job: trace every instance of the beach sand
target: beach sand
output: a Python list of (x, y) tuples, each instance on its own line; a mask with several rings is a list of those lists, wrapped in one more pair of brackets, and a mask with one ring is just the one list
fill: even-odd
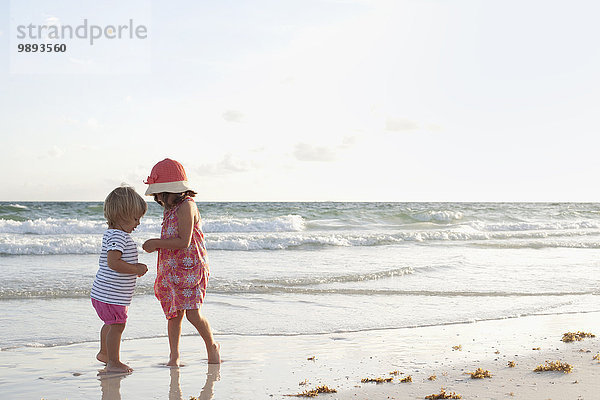
[[(319, 394), (319, 399), (423, 399), (428, 395), (439, 393), (442, 387), (467, 399), (600, 399), (600, 363), (592, 358), (600, 352), (600, 337), (587, 338), (582, 341), (567, 343), (560, 341), (564, 332), (583, 331), (600, 334), (600, 313), (570, 314), (535, 316), (441, 326), (302, 336), (238, 336), (216, 335), (221, 344), (223, 363), (219, 366), (208, 365), (203, 344), (199, 336), (184, 336), (181, 343), (183, 368), (169, 368), (160, 364), (167, 360), (167, 338), (127, 340), (122, 343), (122, 360), (136, 370), (130, 375), (102, 375), (103, 366), (94, 359), (97, 349), (97, 342), (47, 348), (20, 348), (0, 351), (0, 399), (187, 399), (194, 397), (205, 399), (291, 399), (285, 395), (293, 395), (323, 384), (338, 391), (333, 394)], [(547, 360), (568, 362), (574, 368), (572, 373), (552, 372), (535, 373), (533, 369)], [(360, 383), (363, 378), (391, 377), (391, 371), (400, 371), (391, 383)], [(490, 371), (492, 378), (473, 379), (467, 374), (479, 368)], [(410, 375), (411, 383), (401, 383), (400, 379)], [(508, 367), (508, 361), (514, 361), (515, 367)], [(462, 346), (456, 351), (452, 346)]]

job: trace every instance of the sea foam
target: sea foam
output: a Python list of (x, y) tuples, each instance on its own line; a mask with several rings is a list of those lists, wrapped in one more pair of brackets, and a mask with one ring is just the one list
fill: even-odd
[[(71, 218), (60, 219), (50, 217), (32, 220), (20, 221), (5, 219), (0, 219), (0, 233), (47, 235), (76, 234), (103, 234), (107, 227), (106, 220), (86, 220)], [(241, 218), (223, 217), (203, 220), (202, 228), (205, 233), (218, 232), (293, 232), (305, 230), (304, 219), (298, 215), (287, 215), (270, 218)], [(140, 225), (136, 228), (136, 232), (161, 234), (161, 218), (142, 218)]]

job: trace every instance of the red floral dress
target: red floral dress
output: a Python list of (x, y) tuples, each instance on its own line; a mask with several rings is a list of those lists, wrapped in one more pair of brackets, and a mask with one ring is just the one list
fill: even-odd
[[(209, 274), (208, 262), (200, 218), (198, 222), (193, 228), (191, 242), (189, 247), (185, 249), (158, 249), (158, 256), (157, 275), (154, 286), (155, 295), (160, 302), (167, 319), (171, 319), (177, 316), (178, 310), (199, 309), (205, 296)], [(177, 211), (184, 202), (189, 201), (196, 208), (195, 202), (188, 197), (171, 209), (165, 210), (162, 224), (161, 239), (168, 239), (178, 236), (178, 224)]]

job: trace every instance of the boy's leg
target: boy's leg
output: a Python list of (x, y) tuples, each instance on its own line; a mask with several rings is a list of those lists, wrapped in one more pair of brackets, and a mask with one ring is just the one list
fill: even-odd
[(107, 372), (131, 372), (134, 370), (120, 361), (120, 347), (121, 337), (125, 327), (125, 323), (119, 324), (110, 324), (106, 340), (107, 349), (108, 353)]
[(192, 323), (199, 333), (205, 342), (207, 350), (209, 364), (218, 364), (221, 362), (220, 355), (220, 345), (214, 340), (209, 322), (205, 317), (201, 315), (198, 309), (192, 309), (190, 310), (186, 310), (186, 318)]
[(179, 344), (180, 340), (182, 323), (183, 315), (184, 311), (178, 311), (177, 316), (168, 320), (168, 334), (170, 350), (170, 354), (169, 361), (166, 366), (179, 366), (179, 360), (180, 356), (179, 351)]
[(106, 344), (107, 336), (108, 332), (110, 328), (110, 325), (104, 324), (100, 332), (100, 350), (96, 357), (98, 361), (105, 363), (109, 362), (108, 361), (108, 353)]

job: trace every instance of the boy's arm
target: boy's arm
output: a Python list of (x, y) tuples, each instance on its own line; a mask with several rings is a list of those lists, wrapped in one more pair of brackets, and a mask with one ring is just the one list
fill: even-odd
[(186, 201), (177, 209), (178, 227), (178, 236), (173, 238), (165, 239), (151, 239), (145, 242), (143, 246), (143, 249), (148, 252), (153, 252), (159, 248), (176, 249), (184, 249), (190, 246), (195, 218), (197, 210), (195, 206), (192, 202)]
[(117, 250), (109, 250), (107, 253), (107, 263), (108, 267), (117, 272), (127, 274), (136, 274), (140, 277), (144, 275), (148, 269), (146, 265), (141, 263), (133, 264), (128, 263), (121, 259), (122, 253)]

